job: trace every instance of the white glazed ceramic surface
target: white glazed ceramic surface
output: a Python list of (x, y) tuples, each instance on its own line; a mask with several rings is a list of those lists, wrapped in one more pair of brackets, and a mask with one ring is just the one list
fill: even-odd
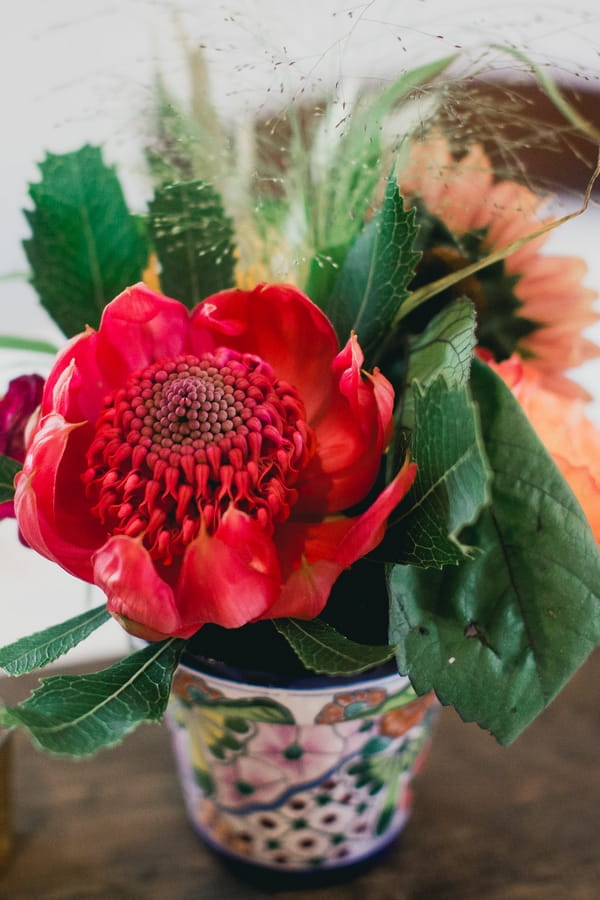
[(256, 865), (289, 872), (308, 872), (351, 864), (367, 858), (389, 843), (401, 830), (411, 809), (411, 778), (420, 770), (428, 745), (436, 704), (431, 695), (417, 700), (407, 680), (396, 675), (344, 685), (299, 689), (265, 687), (232, 682), (181, 666), (176, 676), (168, 717), (189, 816), (201, 837), (218, 851)]

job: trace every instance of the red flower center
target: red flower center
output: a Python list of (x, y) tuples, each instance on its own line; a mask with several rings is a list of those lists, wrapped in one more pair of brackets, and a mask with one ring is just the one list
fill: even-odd
[(108, 398), (96, 424), (95, 434), (86, 456), (88, 467), (83, 476), (87, 494), (94, 504), (92, 511), (111, 532), (142, 537), (153, 558), (169, 564), (197, 534), (202, 523), (214, 533), (225, 511), (232, 505), (256, 518), (270, 532), (276, 523), (286, 519), (298, 495), (293, 486), (312, 453), (312, 433), (306, 422), (303, 404), (294, 387), (276, 378), (272, 368), (259, 357), (222, 347), (198, 358), (190, 355), (159, 361), (132, 375), (125, 386), (114, 391)]

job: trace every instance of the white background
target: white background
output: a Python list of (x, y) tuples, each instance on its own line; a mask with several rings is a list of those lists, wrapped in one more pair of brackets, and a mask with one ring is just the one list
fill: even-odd
[[(27, 183), (38, 180), (37, 164), (47, 151), (67, 153), (86, 142), (103, 145), (105, 160), (118, 164), (130, 205), (141, 210), (149, 189), (144, 177), (142, 147), (153, 74), (158, 65), (175, 91), (185, 98), (186, 82), (177, 29), (181, 28), (191, 42), (207, 45), (214, 99), (230, 118), (261, 108), (275, 108), (300, 92), (322, 92), (322, 86), (353, 78), (393, 77), (400, 70), (466, 47), (475, 60), (481, 53), (498, 69), (511, 65), (508, 56), (482, 49), (491, 42), (514, 45), (539, 62), (552, 61), (565, 76), (582, 84), (600, 73), (600, 14), (595, 0), (563, 4), (524, 2), (498, 4), (439, 0), (357, 3), (305, 0), (301, 3), (249, 0), (235, 4), (201, 0), (175, 3), (131, 0), (22, 0), (4, 14), (0, 43), (0, 82), (2, 86), (0, 160), (0, 331), (62, 342), (60, 333), (39, 306), (24, 277), (26, 266), (20, 242), (29, 233), (21, 210), (28, 206)], [(101, 602), (101, 596), (18, 544), (13, 521), (0, 522), (0, 640), (1, 644), (82, 610), (87, 602)], [(588, 285), (600, 291), (599, 212), (594, 208), (550, 238), (551, 251), (583, 255), (589, 263)], [(119, 627), (111, 621), (70, 658), (118, 653), (126, 644)], [(0, 350), (0, 396), (12, 376), (35, 370), (45, 373), (46, 359)], [(576, 375), (597, 398), (590, 413), (600, 423), (600, 363), (592, 362)], [(600, 342), (600, 327), (589, 333)]]

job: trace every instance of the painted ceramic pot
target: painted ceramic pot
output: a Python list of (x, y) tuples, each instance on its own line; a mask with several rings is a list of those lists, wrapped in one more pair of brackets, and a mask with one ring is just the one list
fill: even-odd
[(301, 682), (272, 686), (236, 680), (210, 671), (200, 671), (181, 665), (176, 675), (167, 717), (189, 816), (197, 832), (208, 845), (225, 857), (272, 872), (313, 873), (353, 866), (376, 855), (399, 834), (409, 815), (412, 799), (411, 782), (422, 766), (428, 747), (437, 704), (432, 695), (417, 699), (407, 679), (382, 669), (350, 679), (305, 678)]

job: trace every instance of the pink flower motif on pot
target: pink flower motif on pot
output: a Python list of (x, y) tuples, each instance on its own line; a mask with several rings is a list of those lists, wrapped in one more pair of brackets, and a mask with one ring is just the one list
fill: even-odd
[(28, 544), (75, 575), (103, 587), (110, 612), (132, 633), (150, 640), (171, 636), (188, 637), (209, 621), (232, 629), (251, 621), (282, 616), (312, 618), (320, 612), (339, 573), (379, 544), (389, 515), (413, 483), (415, 466), (407, 462), (395, 478), (355, 517), (343, 512), (366, 498), (373, 487), (392, 427), (393, 389), (380, 372), (364, 373), (362, 352), (354, 334), (340, 351), (331, 323), (307, 297), (289, 285), (260, 285), (251, 291), (227, 290), (206, 299), (190, 313), (183, 305), (140, 284), (126, 290), (105, 308), (98, 332), (89, 329), (72, 339), (57, 359), (45, 386), (40, 419), (28, 445), (23, 472), (18, 476), (15, 503), (19, 525)]
[(218, 780), (219, 804), (225, 807), (244, 806), (248, 804), (271, 804), (292, 784), (297, 791), (299, 785), (305, 785), (321, 780), (329, 770), (335, 767), (341, 755), (348, 750), (345, 739), (328, 729), (318, 726), (275, 725), (267, 723), (258, 725), (255, 734), (247, 745), (245, 754), (237, 757), (232, 765), (220, 767)]

